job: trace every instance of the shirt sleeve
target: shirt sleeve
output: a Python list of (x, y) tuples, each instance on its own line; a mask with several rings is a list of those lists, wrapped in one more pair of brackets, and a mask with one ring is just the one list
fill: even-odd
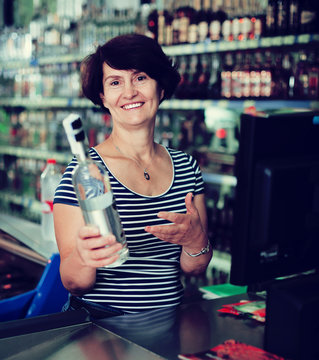
[(194, 168), (195, 180), (195, 194), (199, 194), (204, 193), (205, 189), (204, 187), (204, 183), (202, 175), (201, 170), (196, 159), (194, 157), (190, 156), (190, 159), (193, 170)]
[(74, 157), (67, 167), (57, 188), (55, 194), (54, 200), (54, 204), (58, 203), (76, 206), (79, 206), (78, 202), (72, 181), (72, 174), (74, 169), (77, 164), (77, 161)]

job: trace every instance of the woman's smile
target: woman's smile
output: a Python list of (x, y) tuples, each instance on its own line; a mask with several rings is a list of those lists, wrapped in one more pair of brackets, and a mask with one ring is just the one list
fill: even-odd
[(125, 110), (129, 110), (139, 108), (144, 105), (144, 102), (136, 102), (134, 103), (126, 104), (121, 107)]

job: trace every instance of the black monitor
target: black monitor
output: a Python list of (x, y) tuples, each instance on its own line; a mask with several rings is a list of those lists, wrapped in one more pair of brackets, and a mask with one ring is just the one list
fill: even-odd
[(230, 282), (237, 285), (257, 285), (264, 284), (277, 278), (317, 269), (319, 265), (319, 112), (307, 111), (291, 111), (283, 112), (271, 112), (254, 115), (242, 114), (240, 122), (240, 131), (239, 150), (236, 158), (235, 173), (237, 180), (234, 214), (234, 230), (232, 242), (232, 258)]

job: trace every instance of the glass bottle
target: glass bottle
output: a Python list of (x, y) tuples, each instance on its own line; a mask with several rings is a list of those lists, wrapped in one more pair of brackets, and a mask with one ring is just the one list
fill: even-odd
[(114, 262), (106, 267), (115, 267), (120, 265), (126, 261), (129, 253), (125, 236), (117, 210), (114, 196), (111, 187), (107, 172), (101, 164), (92, 160), (86, 153), (85, 141), (86, 139), (81, 120), (77, 114), (71, 114), (62, 121), (70, 144), (72, 153), (76, 156), (78, 163), (73, 172), (72, 179), (78, 201), (86, 224), (98, 225), (101, 235), (107, 235), (111, 233), (115, 236), (117, 241), (121, 243), (124, 247), (118, 252), (119, 258)]

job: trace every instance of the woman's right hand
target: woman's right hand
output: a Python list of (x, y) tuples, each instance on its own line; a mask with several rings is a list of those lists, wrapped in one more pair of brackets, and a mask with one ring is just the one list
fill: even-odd
[(119, 256), (117, 252), (122, 249), (123, 245), (116, 241), (116, 237), (112, 234), (104, 236), (100, 235), (98, 227), (91, 225), (85, 225), (80, 228), (76, 240), (76, 249), (82, 262), (84, 266), (88, 266), (94, 268), (100, 267), (107, 266), (111, 264), (117, 260)]

